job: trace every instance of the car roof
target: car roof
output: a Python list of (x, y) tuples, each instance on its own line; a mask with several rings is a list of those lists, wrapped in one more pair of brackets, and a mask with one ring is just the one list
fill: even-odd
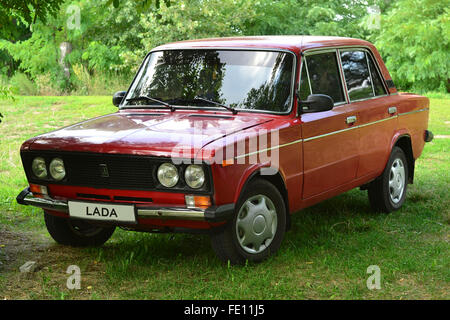
[[(165, 44), (155, 48), (151, 51), (182, 49), (209, 49), (207, 48), (216, 49), (220, 48), (229, 49), (262, 49), (287, 50), (293, 52), (298, 55), (304, 51), (332, 47), (365, 47), (370, 49), (378, 63), (381, 72), (385, 80), (392, 80), (392, 79), (378, 51), (372, 43), (360, 39), (344, 37), (320, 36), (298, 35), (286, 35), (284, 36), (252, 36), (234, 37), (212, 38), (182, 41)], [(390, 94), (398, 92), (395, 87), (389, 89)]]
[(182, 41), (165, 44), (154, 49), (152, 51), (171, 49), (217, 48), (246, 48), (255, 49), (259, 48), (264, 49), (288, 50), (297, 53), (307, 50), (326, 47), (347, 46), (357, 46), (374, 47), (370, 42), (359, 39), (342, 37), (292, 35), (290, 36), (254, 36), (236, 37), (214, 38), (191, 40)]

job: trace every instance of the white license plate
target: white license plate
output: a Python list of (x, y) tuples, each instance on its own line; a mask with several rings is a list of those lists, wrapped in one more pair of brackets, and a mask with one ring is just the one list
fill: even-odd
[(119, 205), (115, 204), (95, 203), (71, 201), (68, 202), (69, 210), (69, 215), (72, 217), (95, 220), (106, 221), (112, 221), (132, 223), (136, 223), (135, 209), (133, 205)]

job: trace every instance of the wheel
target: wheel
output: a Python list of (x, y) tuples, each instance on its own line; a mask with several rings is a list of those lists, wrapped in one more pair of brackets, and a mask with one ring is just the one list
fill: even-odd
[(368, 189), (368, 194), (371, 207), (376, 211), (379, 211), (387, 213), (397, 210), (405, 203), (408, 179), (408, 166), (406, 156), (402, 149), (398, 147), (394, 147), (391, 153), (388, 163), (381, 176), (379, 177), (371, 183)]
[(58, 217), (44, 212), (44, 219), (48, 231), (54, 240), (60, 244), (79, 247), (86, 246), (99, 246), (105, 243), (112, 235), (115, 229), (115, 226), (101, 227), (93, 225), (88, 222), (81, 220), (71, 220), (67, 218)]
[(248, 187), (242, 193), (236, 207), (234, 218), (226, 224), (226, 226), (210, 236), (213, 249), (221, 260), (233, 264), (242, 264), (247, 261), (254, 262), (260, 262), (276, 252), (280, 247), (286, 228), (286, 212), (284, 200), (277, 188), (273, 185), (265, 180), (261, 179), (255, 179), (249, 183)]

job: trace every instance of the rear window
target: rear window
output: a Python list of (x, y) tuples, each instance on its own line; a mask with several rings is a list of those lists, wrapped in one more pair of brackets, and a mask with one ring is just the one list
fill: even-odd
[(369, 66), (373, 82), (374, 89), (376, 97), (377, 96), (378, 96), (387, 94), (382, 81), (379, 73), (376, 68), (373, 60), (371, 56), (369, 54), (368, 56)]

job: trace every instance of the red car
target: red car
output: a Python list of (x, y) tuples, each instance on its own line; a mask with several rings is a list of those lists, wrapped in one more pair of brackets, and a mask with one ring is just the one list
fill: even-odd
[(29, 184), (17, 197), (18, 203), (43, 208), (46, 225), (50, 234), (58, 243), (75, 246), (100, 245), (108, 240), (117, 226), (130, 230), (153, 232), (204, 232), (211, 236), (212, 246), (220, 259), (234, 263), (262, 260), (277, 251), (290, 224), (292, 213), (357, 187), (367, 190), (371, 206), (378, 211), (389, 212), (399, 209), (405, 201), (407, 184), (413, 182), (415, 161), (420, 156), (426, 142), (434, 137), (428, 130), (429, 99), (418, 95), (398, 92), (376, 48), (369, 42), (348, 38), (301, 36), (213, 38), (212, 39), (178, 42), (157, 47), (147, 55), (128, 91), (115, 93), (113, 100), (119, 111), (32, 138), (21, 146), (21, 157)]

